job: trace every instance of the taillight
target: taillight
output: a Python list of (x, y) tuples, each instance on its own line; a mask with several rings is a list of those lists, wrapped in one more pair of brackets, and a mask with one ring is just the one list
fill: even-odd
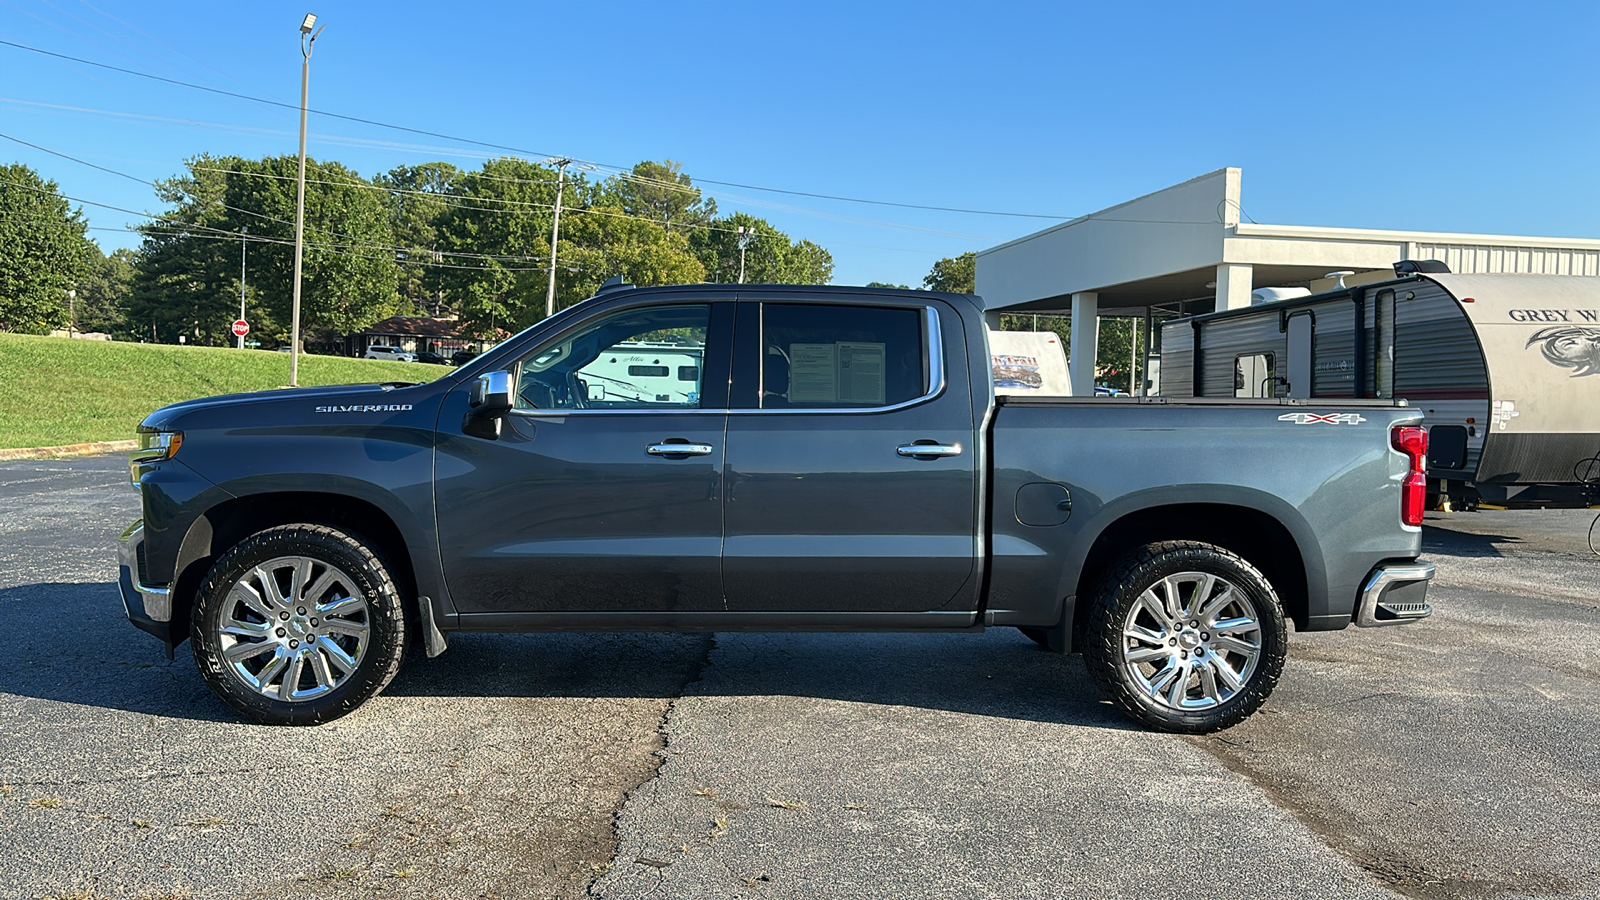
[(1407, 455), (1409, 463), (1409, 470), (1403, 483), (1401, 503), (1401, 518), (1404, 524), (1410, 526), (1419, 526), (1423, 523), (1426, 500), (1426, 467), (1428, 436), (1426, 429), (1420, 426), (1402, 426), (1391, 429), (1391, 443), (1395, 449)]

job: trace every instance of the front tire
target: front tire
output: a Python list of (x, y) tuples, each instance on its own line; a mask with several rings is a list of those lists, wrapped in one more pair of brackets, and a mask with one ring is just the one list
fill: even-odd
[(1146, 545), (1120, 558), (1094, 592), (1085, 658), (1089, 672), (1105, 694), (1134, 719), (1157, 731), (1192, 734), (1209, 733), (1236, 725), (1261, 707), (1277, 683), (1287, 652), (1287, 627), (1278, 597), (1267, 579), (1244, 559), (1222, 548), (1199, 542), (1165, 542)]
[(403, 605), (384, 561), (363, 540), (330, 527), (296, 523), (263, 530), (228, 550), (214, 565), (201, 588), (190, 626), (196, 664), (209, 686), (234, 710), (263, 724), (314, 725), (342, 717), (381, 691), (393, 678), (402, 662), (406, 633)]

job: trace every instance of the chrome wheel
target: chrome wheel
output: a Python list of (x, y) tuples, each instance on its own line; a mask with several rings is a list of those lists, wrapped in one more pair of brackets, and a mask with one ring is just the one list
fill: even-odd
[(1122, 662), (1136, 687), (1158, 705), (1181, 711), (1209, 709), (1229, 700), (1246, 688), (1255, 674), (1262, 654), (1262, 623), (1255, 607), (1244, 591), (1220, 576), (1202, 571), (1183, 571), (1160, 578), (1139, 594), (1127, 611), (1121, 626)]
[(267, 699), (297, 703), (320, 697), (342, 686), (357, 670), (370, 644), (372, 616), (367, 600), (350, 575), (318, 559), (302, 556), (273, 557), (242, 572), (230, 587), (216, 623), (220, 650), (227, 669), (251, 691)]

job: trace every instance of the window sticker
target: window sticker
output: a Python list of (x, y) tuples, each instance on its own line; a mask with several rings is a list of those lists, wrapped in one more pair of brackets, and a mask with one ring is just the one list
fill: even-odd
[(794, 343), (789, 345), (790, 379), (788, 395), (789, 404), (822, 403), (835, 403), (838, 398), (838, 347), (832, 343)]
[(885, 367), (886, 347), (885, 343), (838, 342), (839, 392), (838, 400), (842, 402), (876, 406), (884, 404), (886, 384), (886, 371)]
[(788, 400), (791, 404), (845, 404), (867, 406), (884, 405), (886, 390), (886, 344), (871, 342), (842, 342), (831, 343), (795, 343), (789, 345), (790, 377)]

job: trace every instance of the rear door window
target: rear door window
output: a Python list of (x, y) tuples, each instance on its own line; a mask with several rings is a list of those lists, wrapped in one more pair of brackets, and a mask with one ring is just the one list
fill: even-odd
[(929, 377), (921, 309), (903, 308), (774, 303), (762, 305), (761, 342), (761, 408), (816, 409), (865, 409), (886, 407), (917, 399), (928, 392)]

